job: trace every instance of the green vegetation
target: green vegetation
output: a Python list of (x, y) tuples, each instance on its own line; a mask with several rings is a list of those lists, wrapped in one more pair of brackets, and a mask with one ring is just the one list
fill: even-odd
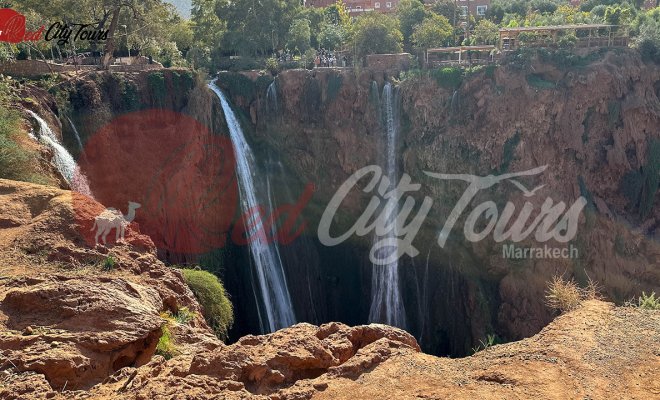
[(447, 45), (452, 35), (453, 31), (452, 27), (448, 20), (443, 16), (432, 14), (432, 15), (424, 19), (424, 21), (414, 27), (411, 37), (411, 41), (414, 47), (420, 50), (425, 50), (431, 48)]
[(179, 352), (176, 346), (174, 338), (170, 329), (170, 321), (165, 322), (161, 328), (162, 333), (157, 344), (156, 350), (156, 354), (162, 356), (166, 359), (170, 359), (178, 355)]
[[(660, 7), (645, 11), (641, 9), (642, 1), (628, 2), (620, 0), (589, 0), (575, 7), (562, 0), (494, 0), (484, 17), (475, 15), (464, 16), (455, 2), (450, 0), (435, 0), (428, 8), (419, 0), (402, 0), (397, 6), (395, 15), (368, 11), (353, 19), (342, 1), (323, 8), (306, 7), (303, 2), (276, 0), (253, 1), (249, 0), (193, 0), (190, 20), (179, 17), (174, 7), (159, 0), (87, 0), (84, 7), (71, 7), (70, 0), (25, 0), (13, 6), (26, 15), (28, 29), (37, 29), (44, 20), (56, 20), (64, 15), (75, 21), (100, 21), (99, 29), (115, 29), (116, 39), (103, 45), (89, 44), (87, 48), (79, 48), (78, 52), (102, 50), (117, 57), (139, 54), (153, 57), (167, 66), (190, 66), (194, 68), (239, 70), (265, 68), (270, 69), (308, 66), (315, 49), (344, 50), (358, 61), (368, 54), (407, 51), (419, 55), (422, 50), (438, 46), (497, 44), (499, 27), (511, 27), (599, 23), (630, 26), (632, 46), (638, 49), (645, 61), (660, 62)], [(520, 44), (540, 44), (553, 49), (555, 62), (568, 67), (588, 63), (590, 59), (574, 55), (571, 50), (585, 33), (568, 31), (559, 35), (555, 44), (542, 35), (524, 31), (518, 38)], [(25, 43), (0, 46), (0, 61), (30, 57), (64, 59), (66, 51), (52, 42), (43, 42), (29, 46)], [(276, 66), (272, 61), (266, 66), (266, 59), (275, 60)], [(286, 53), (286, 60), (280, 58)]]
[(108, 256), (103, 260), (102, 265), (102, 270), (108, 272), (113, 270), (116, 264), (116, 261), (113, 256)]
[(2, 78), (0, 81), (0, 178), (44, 184), (51, 182), (48, 178), (40, 174), (36, 169), (39, 164), (38, 159), (38, 153), (35, 151), (31, 151), (22, 145), (21, 142), (30, 140), (27, 135), (23, 127), (21, 114), (11, 106), (19, 101), (17, 92), (15, 93), (12, 80), (8, 78)]
[(432, 75), (435, 80), (439, 86), (449, 89), (457, 89), (461, 84), (463, 80), (463, 69), (456, 67), (445, 67), (437, 70), (432, 71)]
[(472, 353), (476, 353), (480, 351), (485, 350), (497, 344), (498, 342), (497, 336), (494, 334), (488, 334), (485, 339), (480, 339), (479, 343), (476, 347), (472, 348)]
[(636, 305), (638, 308), (652, 310), (660, 310), (660, 297), (655, 297), (656, 295), (654, 291), (648, 295), (644, 292), (641, 293), (643, 294), (639, 297)]
[(369, 54), (379, 53), (381, 54), (402, 52), (403, 46), (403, 35), (399, 29), (399, 23), (396, 18), (385, 14), (375, 13), (369, 13), (357, 19), (354, 23), (352, 37), (352, 43), (359, 57), (363, 57)]
[(176, 323), (181, 324), (181, 325), (186, 324), (190, 321), (195, 318), (195, 312), (191, 311), (186, 307), (182, 307), (177, 310), (177, 312), (173, 315), (172, 316), (176, 322)]
[(226, 339), (228, 332), (234, 322), (233, 307), (228, 297), (222, 284), (216, 276), (206, 271), (190, 269), (182, 269), (181, 271), (187, 284), (203, 308), (203, 314), (207, 322), (214, 330), (217, 336), (222, 339)]
[(150, 94), (154, 102), (154, 105), (157, 105), (161, 107), (165, 104), (165, 100), (167, 96), (167, 88), (165, 82), (165, 78), (162, 72), (151, 72), (147, 78), (147, 82)]
[(19, 136), (21, 133), (21, 123), (20, 114), (15, 110), (2, 106), (0, 109), (0, 178), (25, 181), (29, 179), (31, 162), (34, 160), (33, 155), (25, 149), (19, 143)]
[(179, 307), (175, 313), (168, 311), (161, 313), (160, 315), (164, 322), (161, 328), (161, 336), (157, 344), (156, 350), (156, 354), (163, 356), (166, 359), (170, 359), (180, 354), (180, 352), (177, 347), (176, 340), (171, 328), (177, 325), (183, 325), (187, 324), (196, 317), (196, 313), (190, 310), (186, 307)]
[[(69, 0), (54, 0), (46, 2), (39, 0), (22, 0), (18, 2), (11, 2), (11, 7), (18, 10), (26, 16), (28, 30), (36, 30), (47, 21), (61, 21), (64, 15), (69, 22), (74, 21), (98, 21), (97, 29), (110, 30), (109, 36), (116, 39), (105, 41), (102, 45), (82, 40), (76, 40), (77, 52), (102, 51), (108, 56), (101, 59), (106, 68), (110, 63), (112, 54), (117, 57), (127, 56), (130, 50), (132, 55), (139, 54), (151, 56), (166, 66), (175, 66), (187, 64), (184, 57), (194, 46), (194, 35), (191, 22), (180, 17), (173, 6), (160, 0), (87, 0), (82, 4), (73, 3)], [(63, 58), (72, 52), (65, 46), (57, 46), (56, 41), (42, 41), (32, 43), (21, 43), (16, 46), (17, 57), (31, 56), (41, 58)]]

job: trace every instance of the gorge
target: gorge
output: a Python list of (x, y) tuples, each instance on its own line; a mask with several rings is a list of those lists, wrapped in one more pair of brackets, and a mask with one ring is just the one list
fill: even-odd
[[(27, 256), (81, 264), (117, 257), (117, 276), (94, 277), (95, 295), (103, 299), (102, 286), (134, 293), (120, 299), (129, 307), (137, 297), (147, 302), (148, 326), (111, 356), (102, 367), (76, 370), (72, 360), (60, 375), (46, 377), (52, 387), (61, 390), (65, 382), (80, 390), (132, 390), (151, 379), (143, 368), (153, 368), (157, 391), (169, 386), (173, 375), (211, 390), (295, 398), (314, 395), (341, 398), (328, 375), (350, 388), (368, 367), (374, 370), (364, 379), (375, 388), (405, 365), (449, 370), (465, 362), (471, 383), (513, 385), (525, 381), (524, 373), (494, 372), (486, 363), (512, 352), (550, 345), (549, 357), (571, 358), (560, 337), (577, 346), (581, 338), (569, 328), (594, 316), (615, 326), (613, 338), (621, 342), (621, 320), (633, 320), (632, 312), (596, 301), (550, 324), (556, 315), (545, 303), (547, 284), (557, 274), (572, 278), (583, 288), (597, 281), (604, 297), (620, 306), (644, 292), (660, 292), (660, 208), (657, 201), (660, 165), (660, 70), (629, 50), (595, 52), (584, 65), (566, 67), (533, 55), (525, 69), (515, 62), (469, 70), (458, 81), (422, 71), (392, 73), (374, 69), (291, 69), (274, 75), (266, 71), (220, 72), (209, 79), (178, 69), (124, 73), (96, 72), (81, 76), (68, 76), (48, 91), (29, 81), (21, 83), (24, 119), (45, 145), (38, 150), (64, 190), (0, 182), (0, 195), (12, 197), (6, 203), (27, 205), (0, 208), (0, 225), (9, 232), (0, 242), (30, 249)], [(159, 312), (184, 306), (196, 312), (200, 307), (181, 285), (178, 267), (207, 270), (220, 277), (233, 305), (235, 320), (225, 347), (211, 333), (200, 313), (180, 332), (184, 354), (169, 361), (152, 358), (159, 333)], [(127, 234), (127, 242), (95, 247), (86, 224), (101, 205), (120, 209), (130, 202), (141, 203)], [(2, 304), (18, 335), (30, 324), (17, 317), (21, 308), (22, 289), (40, 286), (78, 288), (80, 278), (26, 279), (10, 282), (4, 292), (21, 291)], [(540, 243), (555, 249), (575, 248), (577, 257), (504, 258), (506, 247), (531, 248)], [(437, 364), (418, 351), (437, 356), (466, 357), (491, 337), (504, 345), (491, 353)], [(635, 332), (657, 332), (657, 314), (636, 323)], [(104, 353), (104, 344), (82, 341), (80, 352)], [(651, 348), (657, 337), (640, 335), (637, 345)], [(65, 233), (49, 235), (45, 214)], [(350, 184), (331, 211), (329, 207), (346, 182)], [(46, 373), (26, 360), (21, 369)], [(117, 372), (130, 365), (138, 368), (126, 375)], [(474, 177), (482, 178), (477, 191), (470, 186)], [(219, 390), (209, 376), (225, 382)], [(593, 341), (611, 340), (593, 332)]]

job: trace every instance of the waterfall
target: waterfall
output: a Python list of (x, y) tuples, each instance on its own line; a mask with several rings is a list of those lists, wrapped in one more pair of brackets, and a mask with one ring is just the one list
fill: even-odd
[[(257, 304), (264, 309), (259, 311), (261, 325), (268, 328), (270, 332), (293, 325), (295, 321), (294, 313), (278, 248), (276, 243), (267, 243), (260, 234), (248, 243), (253, 260), (262, 302)], [(270, 196), (262, 190), (258, 196), (256, 183), (257, 177), (255, 169), (256, 165), (254, 156), (245, 138), (237, 118), (221, 90), (212, 82), (208, 86), (219, 98), (227, 123), (236, 158), (236, 168), (239, 184), (241, 208), (244, 214), (250, 210), (257, 210), (259, 204), (271, 203)], [(245, 221), (247, 227), (252, 225), (249, 221)]]
[(77, 192), (88, 196), (93, 197), (92, 193), (89, 187), (86, 176), (79, 169), (73, 157), (59, 141), (57, 137), (50, 128), (45, 120), (44, 120), (31, 110), (26, 110), (37, 122), (39, 126), (39, 133), (36, 135), (32, 135), (32, 137), (42, 142), (51, 148), (53, 152), (53, 161), (57, 169), (72, 189)]
[(268, 107), (269, 110), (275, 113), (277, 113), (279, 108), (278, 102), (277, 89), (276, 85), (275, 80), (273, 80), (267, 89), (266, 96)]
[(456, 106), (457, 108), (457, 102), (456, 104), (458, 92), (456, 89), (453, 93), (452, 98), (451, 96), (450, 108), (452, 112), (456, 112), (457, 111)]
[[(385, 323), (405, 329), (406, 325), (405, 311), (399, 287), (398, 260), (388, 265), (372, 265), (372, 301), (369, 316), (370, 322), (378, 322)], [(400, 100), (397, 89), (388, 82), (384, 86), (380, 102), (385, 148), (381, 154), (386, 158), (380, 162), (389, 181), (391, 189), (395, 188), (399, 179), (397, 146), (398, 142), (400, 107)], [(385, 212), (388, 217), (388, 224), (394, 224), (399, 211), (398, 204), (387, 203)], [(398, 229), (395, 224), (395, 229), (387, 234), (386, 238), (396, 238)], [(396, 249), (385, 249), (382, 251), (396, 251)], [(374, 241), (379, 240), (383, 237), (375, 237)]]
[(77, 129), (75, 125), (69, 117), (67, 117), (67, 120), (73, 131), (81, 155), (83, 152), (83, 146), (81, 138)]

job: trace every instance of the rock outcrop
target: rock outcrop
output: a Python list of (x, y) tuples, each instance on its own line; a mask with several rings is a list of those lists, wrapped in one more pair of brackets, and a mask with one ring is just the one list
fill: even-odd
[[(654, 63), (644, 63), (634, 49), (604, 50), (578, 55), (562, 52), (544, 54), (522, 53), (508, 62), (461, 76), (427, 71), (398, 81), (401, 102), (400, 169), (422, 186), (413, 196), (418, 205), (426, 195), (435, 201), (413, 244), (421, 253), (416, 258), (402, 257), (399, 265), (408, 325), (425, 351), (437, 354), (464, 355), (490, 332), (511, 340), (532, 336), (554, 318), (542, 301), (546, 283), (554, 274), (573, 278), (583, 286), (591, 279), (601, 284), (607, 297), (619, 304), (656, 288), (660, 278), (660, 201), (656, 184), (660, 163), (660, 68)], [(311, 181), (318, 188), (304, 214), (314, 241), (320, 215), (341, 184), (359, 168), (375, 163), (383, 149), (376, 88), (382, 92), (383, 74), (366, 69), (360, 71), (304, 70), (284, 71), (277, 76), (278, 110), (274, 114), (264, 90), (247, 100), (226, 84), (236, 106), (253, 115), (254, 129), (245, 129), (264, 156), (283, 162), (286, 172), (278, 179), (295, 194), (302, 192), (302, 185)], [(579, 255), (569, 258), (512, 260), (503, 256), (503, 242), (494, 240), (492, 234), (474, 243), (466, 239), (462, 231), (469, 212), (486, 201), (495, 202), (500, 219), (508, 201), (515, 205), (514, 219), (528, 201), (536, 213), (548, 197), (569, 207), (582, 195), (587, 201), (575, 238), (570, 243), (538, 242), (531, 236), (518, 247), (574, 247)], [(329, 294), (312, 301), (316, 312), (330, 320), (356, 314), (363, 320), (368, 315), (370, 294), (354, 290), (370, 286), (371, 270), (367, 255), (372, 235), (353, 236), (340, 247), (316, 249), (319, 254), (333, 253), (333, 260), (348, 253), (350, 266), (337, 273), (337, 264), (320, 258), (312, 268), (307, 261), (304, 266), (309, 274), (291, 285), (294, 289), (315, 281), (332, 282), (319, 289)], [(443, 181), (427, 176), (424, 171), (452, 174), (494, 175), (525, 171), (547, 165), (544, 173), (520, 181), (529, 189), (545, 185), (530, 198), (508, 182), (478, 192), (455, 225), (444, 248), (437, 245), (438, 234), (468, 185), (460, 181)], [(332, 228), (339, 233), (346, 232), (362, 213), (373, 194), (355, 188), (343, 200)], [(301, 275), (292, 256), (285, 272), (294, 280)], [(329, 308), (325, 298), (341, 299)], [(479, 228), (489, 225), (482, 216)]]
[[(200, 307), (178, 273), (155, 259), (153, 244), (139, 233), (139, 226), (130, 225), (125, 242), (112, 247), (89, 247), (79, 231), (81, 218), (91, 218), (98, 204), (90, 200), (73, 202), (70, 192), (36, 185), (0, 180), (0, 388), (1, 399), (253, 399), (290, 400), (299, 399), (448, 398), (463, 399), (536, 398), (604, 398), (641, 399), (660, 394), (660, 386), (655, 376), (660, 365), (660, 312), (613, 305), (599, 301), (588, 301), (576, 310), (558, 318), (537, 335), (519, 342), (494, 346), (463, 359), (439, 358), (421, 353), (416, 340), (403, 330), (383, 325), (349, 326), (335, 322), (318, 326), (302, 323), (268, 335), (244, 337), (228, 347), (216, 339), (200, 316)], [(196, 313), (190, 320), (176, 322), (171, 326), (179, 352), (169, 360), (153, 353), (165, 322), (161, 312), (174, 311), (183, 306)], [(116, 261), (112, 267), (104, 263), (109, 256)], [(82, 204), (82, 211), (74, 211), (71, 204)]]
[(79, 198), (74, 202), (72, 192), (36, 185), (0, 180), (0, 368), (41, 373), (54, 389), (86, 389), (124, 367), (144, 364), (152, 358), (165, 321), (159, 314), (185, 307), (196, 314), (189, 327), (195, 334), (189, 337), (190, 347), (216, 347), (221, 345), (201, 317), (201, 309), (179, 273), (157, 261), (153, 244), (149, 238), (140, 234), (136, 225), (129, 225), (126, 242), (109, 249), (104, 247), (90, 248), (84, 238), (88, 230), (81, 229), (81, 219), (93, 221), (93, 217), (102, 206), (92, 200)]

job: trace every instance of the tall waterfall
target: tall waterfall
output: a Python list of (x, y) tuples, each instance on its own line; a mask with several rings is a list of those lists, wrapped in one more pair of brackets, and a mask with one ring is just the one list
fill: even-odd
[[(294, 312), (283, 269), (278, 247), (276, 243), (266, 243), (260, 236), (249, 243), (261, 296), (261, 300), (259, 313), (263, 330), (271, 332), (295, 324)], [(237, 118), (221, 90), (212, 82), (208, 86), (218, 96), (224, 112), (235, 154), (236, 162), (236, 168), (239, 184), (241, 208), (244, 213), (249, 210), (257, 210), (259, 205), (271, 204), (267, 189), (262, 185), (257, 185), (258, 179), (254, 169), (256, 165), (254, 156), (245, 138)], [(257, 187), (263, 190), (257, 194)], [(252, 225), (246, 221), (246, 226)]]
[(73, 191), (93, 197), (92, 193), (89, 187), (86, 176), (79, 169), (74, 159), (64, 146), (60, 143), (57, 137), (50, 128), (45, 120), (30, 110), (26, 110), (37, 122), (39, 126), (39, 133), (33, 137), (41, 141), (52, 149), (53, 153), (53, 161), (57, 169), (67, 182)]
[[(399, 287), (398, 260), (388, 265), (372, 265), (372, 301), (368, 321), (384, 323), (402, 328), (406, 327), (405, 311)], [(381, 119), (383, 128), (384, 146), (380, 163), (390, 183), (390, 189), (395, 189), (399, 179), (397, 146), (400, 120), (400, 101), (398, 90), (388, 82), (384, 86), (380, 102)], [(397, 205), (392, 205), (388, 202), (384, 211), (388, 217), (388, 224), (394, 224), (399, 211)], [(395, 231), (389, 232), (385, 238), (393, 238), (397, 236), (398, 228), (395, 224)], [(384, 238), (382, 237), (375, 237), (374, 242)], [(386, 248), (381, 251), (394, 251), (390, 248)]]
[(273, 81), (267, 88), (266, 96), (268, 107), (270, 111), (277, 113), (279, 108), (278, 102), (277, 89), (276, 83), (274, 79)]
[(83, 150), (83, 146), (81, 138), (79, 133), (75, 125), (72, 120), (68, 117), (67, 116), (67, 120), (73, 131), (80, 153), (82, 154)]

